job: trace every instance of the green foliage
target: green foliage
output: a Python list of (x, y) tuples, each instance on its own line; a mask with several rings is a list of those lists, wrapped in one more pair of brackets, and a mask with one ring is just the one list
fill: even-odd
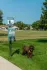
[(42, 13), (39, 21), (34, 22), (32, 25), (33, 28), (39, 30), (37, 29), (42, 30), (47, 30), (47, 0), (44, 1), (46, 2), (43, 2)]
[(14, 24), (15, 25), (18, 27), (19, 27), (20, 30), (24, 30), (24, 29), (26, 26), (28, 30), (29, 28), (29, 26), (28, 25), (23, 23), (22, 21), (19, 21)]
[(40, 20), (37, 21), (32, 24), (33, 29), (34, 29), (38, 30), (40, 27)]
[(3, 13), (1, 9), (0, 11), (0, 25), (4, 24), (3, 23)]
[(44, 6), (42, 9), (42, 13), (40, 19), (41, 23), (39, 24), (41, 24), (41, 28), (45, 30), (47, 29), (47, 0), (44, 1), (46, 2), (43, 2), (43, 6)]

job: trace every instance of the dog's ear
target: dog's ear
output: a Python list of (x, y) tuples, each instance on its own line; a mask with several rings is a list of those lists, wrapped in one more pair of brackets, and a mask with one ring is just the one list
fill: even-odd
[(29, 46), (29, 47), (34, 50), (34, 46), (32, 45)]

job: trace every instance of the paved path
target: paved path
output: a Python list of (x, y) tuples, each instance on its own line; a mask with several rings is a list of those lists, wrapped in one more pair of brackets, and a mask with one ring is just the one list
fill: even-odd
[(0, 56), (0, 70), (21, 70), (21, 69), (13, 64), (7, 60)]

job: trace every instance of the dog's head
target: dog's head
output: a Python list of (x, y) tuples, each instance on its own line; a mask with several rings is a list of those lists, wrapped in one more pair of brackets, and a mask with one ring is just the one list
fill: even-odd
[(32, 45), (30, 45), (29, 48), (30, 49), (34, 50), (34, 46)]

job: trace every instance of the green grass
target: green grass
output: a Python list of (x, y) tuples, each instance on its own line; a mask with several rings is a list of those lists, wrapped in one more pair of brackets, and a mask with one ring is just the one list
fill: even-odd
[[(38, 31), (26, 30), (19, 30), (17, 31), (16, 32), (16, 40), (20, 40), (27, 39), (36, 39), (43, 38), (47, 38), (47, 31)], [(7, 41), (8, 39), (7, 35), (6, 37), (7, 33), (8, 32), (3, 31), (0, 31), (0, 42), (1, 40), (4, 41), (2, 40)]]
[[(47, 39), (28, 39), (26, 40), (19, 40), (18, 42), (18, 40), (15, 42), (13, 42), (12, 47), (12, 52), (16, 49), (20, 49), (20, 54), (14, 54), (11, 58), (9, 55), (9, 45), (7, 41), (6, 42), (0, 41), (0, 56), (2, 56), (7, 59), (11, 62), (18, 66), (19, 67), (23, 70), (47, 70)], [(30, 44), (34, 45), (35, 49), (33, 53), (34, 53), (34, 56), (30, 59), (31, 58), (27, 58), (27, 56), (25, 56), (21, 55), (22, 51), (23, 44), (24, 45), (32, 45)]]
[[(7, 37), (7, 32), (3, 31), (0, 31), (0, 56), (1, 56), (7, 59), (11, 62), (18, 66), (19, 67), (23, 70), (47, 70), (47, 31), (35, 31), (27, 30), (23, 31), (25, 30), (19, 30), (21, 31), (16, 31), (16, 40), (18, 41), (14, 42), (13, 41), (12, 48), (12, 52), (16, 51), (14, 50), (16, 49), (20, 49), (20, 54), (14, 54), (11, 58), (9, 55), (9, 44), (7, 40), (8, 40)], [(26, 57), (28, 56), (23, 56), (21, 55), (22, 51), (23, 44), (24, 45), (31, 45), (32, 43), (35, 47), (35, 49), (33, 53), (34, 53), (34, 56), (30, 59)]]
[(21, 31), (16, 31), (16, 38), (17, 40), (30, 39), (34, 39), (43, 38), (47, 38), (47, 31), (37, 31), (27, 30), (23, 30)]

